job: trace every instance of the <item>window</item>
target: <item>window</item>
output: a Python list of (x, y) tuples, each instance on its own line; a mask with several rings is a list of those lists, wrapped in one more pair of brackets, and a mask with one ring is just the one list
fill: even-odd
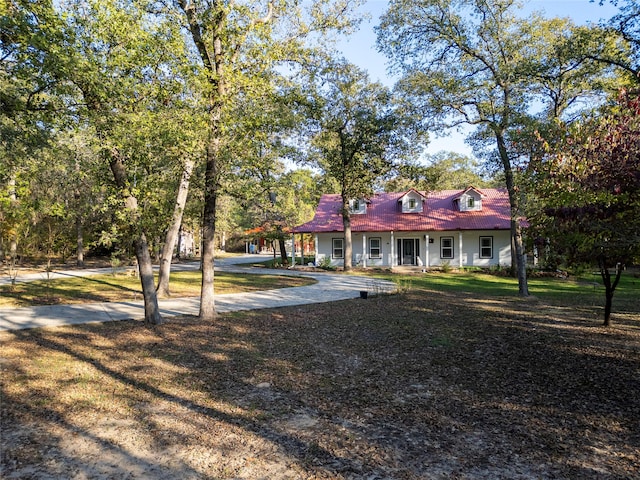
[(493, 258), (493, 237), (480, 237), (480, 258)]
[(416, 200), (412, 198), (410, 199), (409, 200), (409, 209), (413, 209), (412, 210), (416, 208)]
[(370, 238), (369, 241), (369, 257), (372, 258), (380, 258), (381, 256), (381, 238)]
[(467, 207), (470, 208), (474, 208), (475, 204), (475, 198), (473, 197), (469, 197), (467, 200)]
[(332, 258), (343, 258), (344, 254), (343, 244), (343, 240), (342, 238), (338, 238), (336, 239), (332, 239)]
[(366, 201), (362, 199), (352, 199), (348, 201), (348, 207), (351, 214), (365, 214), (366, 212)]
[(454, 258), (454, 237), (441, 237), (441, 258), (450, 259)]

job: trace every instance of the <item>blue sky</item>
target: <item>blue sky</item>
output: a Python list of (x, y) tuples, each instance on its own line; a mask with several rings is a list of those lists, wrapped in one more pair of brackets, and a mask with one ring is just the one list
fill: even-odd
[[(370, 20), (363, 22), (359, 31), (350, 37), (338, 43), (338, 47), (349, 61), (367, 70), (372, 80), (378, 80), (391, 87), (394, 83), (394, 79), (387, 74), (387, 58), (377, 52), (375, 44), (376, 38), (374, 27), (378, 25), (380, 15), (386, 11), (389, 2), (385, 0), (369, 0), (360, 8), (371, 16)], [(576, 24), (596, 23), (601, 19), (608, 19), (616, 13), (616, 9), (608, 3), (602, 6), (598, 5), (598, 0), (591, 2), (587, 0), (529, 0), (524, 2), (523, 14), (527, 15), (533, 11), (540, 11), (549, 17), (570, 17)], [(449, 137), (437, 139), (433, 138), (426, 152), (433, 154), (442, 150), (448, 150), (471, 155), (471, 150), (464, 142), (464, 133), (453, 133)]]

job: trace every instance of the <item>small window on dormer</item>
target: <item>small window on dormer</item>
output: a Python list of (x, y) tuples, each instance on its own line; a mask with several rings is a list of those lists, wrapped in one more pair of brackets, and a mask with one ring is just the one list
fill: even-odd
[(473, 197), (468, 197), (467, 202), (467, 207), (470, 208), (474, 208), (475, 206), (475, 198)]
[(360, 209), (360, 205), (359, 200), (353, 200), (352, 206), (352, 210), (355, 211), (361, 210)]
[(413, 209), (412, 210), (416, 208), (416, 199), (411, 198), (410, 200), (409, 198), (409, 209)]

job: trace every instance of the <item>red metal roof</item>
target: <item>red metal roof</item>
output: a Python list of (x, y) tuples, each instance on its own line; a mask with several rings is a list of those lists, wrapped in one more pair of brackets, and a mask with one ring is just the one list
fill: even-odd
[[(482, 211), (459, 212), (456, 200), (467, 190), (447, 190), (428, 193), (420, 192), (426, 199), (422, 213), (402, 213), (398, 200), (408, 192), (374, 194), (369, 200), (365, 214), (351, 214), (351, 227), (353, 232), (423, 231), (476, 230), (510, 229), (511, 216), (508, 195), (506, 189), (482, 189)], [(341, 196), (336, 194), (325, 194), (321, 198), (313, 220), (291, 230), (295, 233), (310, 233), (339, 232), (344, 231), (341, 212)]]

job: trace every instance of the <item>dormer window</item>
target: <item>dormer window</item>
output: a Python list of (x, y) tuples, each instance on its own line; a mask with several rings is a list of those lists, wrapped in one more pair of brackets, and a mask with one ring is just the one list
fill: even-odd
[(418, 191), (411, 189), (397, 200), (403, 213), (419, 213), (423, 211), (424, 196)]
[(353, 199), (349, 201), (349, 209), (351, 214), (365, 214), (366, 212), (366, 203), (367, 202), (362, 199)]
[(454, 203), (457, 209), (462, 212), (477, 211), (482, 211), (482, 199), (484, 195), (481, 191), (473, 187), (469, 187), (454, 198)]

